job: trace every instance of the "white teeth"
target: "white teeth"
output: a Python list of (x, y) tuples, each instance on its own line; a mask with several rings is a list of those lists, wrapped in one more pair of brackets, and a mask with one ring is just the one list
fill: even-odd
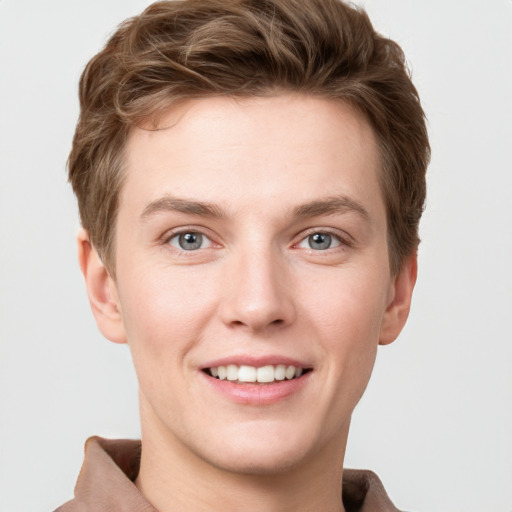
[(268, 365), (260, 367), (256, 367), (244, 365), (239, 366), (232, 364), (224, 366), (213, 367), (209, 369), (212, 376), (222, 380), (226, 379), (233, 382), (247, 382), (270, 383), (276, 381), (282, 381), (285, 379), (289, 380), (300, 377), (305, 372), (303, 368), (290, 365), (287, 366), (282, 364), (274, 366)]
[(270, 365), (266, 366), (264, 366), (257, 369), (257, 381), (261, 383), (272, 382), (274, 381), (274, 373), (275, 375), (274, 367)]
[(286, 366), (284, 365), (277, 365), (275, 369), (275, 373), (274, 375), (276, 380), (281, 381), (285, 379), (286, 375)]
[(238, 372), (238, 380), (241, 382), (256, 382), (257, 374), (256, 368), (254, 367), (242, 365), (239, 369)]
[(227, 369), (227, 380), (231, 381), (235, 381), (238, 380), (238, 367), (235, 365), (228, 365), (226, 369)]
[(289, 366), (286, 368), (285, 375), (287, 379), (292, 379), (295, 375), (296, 368), (293, 366)]

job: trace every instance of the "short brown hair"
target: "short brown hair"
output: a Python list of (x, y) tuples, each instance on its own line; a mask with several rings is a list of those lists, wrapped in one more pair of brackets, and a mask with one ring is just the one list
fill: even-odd
[(266, 96), (287, 91), (346, 101), (363, 113), (379, 139), (382, 162), (380, 179), (387, 211), (390, 266), (393, 273), (398, 273), (404, 259), (415, 252), (419, 243), (418, 226), (425, 202), (425, 173), (430, 154), (430, 150), (424, 115), (417, 92), (411, 81), (402, 51), (396, 43), (376, 33), (364, 11), (336, 0), (178, 0), (155, 2), (141, 14), (122, 23), (101, 52), (91, 59), (81, 77), (79, 90), (81, 111), (69, 159), (69, 178), (78, 200), (82, 225), (88, 231), (91, 241), (112, 272), (118, 196), (123, 182), (123, 151), (131, 128), (152, 119), (181, 99), (219, 95), (242, 96)]

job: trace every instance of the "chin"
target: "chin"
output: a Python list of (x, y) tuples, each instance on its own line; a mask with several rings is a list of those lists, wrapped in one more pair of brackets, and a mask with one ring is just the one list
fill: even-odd
[(259, 476), (284, 474), (299, 468), (304, 461), (304, 455), (295, 453), (274, 453), (270, 454), (260, 453), (244, 453), (232, 458), (230, 457), (219, 457), (215, 460), (211, 461), (212, 465), (220, 469), (233, 473), (244, 475), (261, 475)]
[(221, 441), (220, 446), (215, 443), (210, 444), (211, 450), (207, 453), (197, 454), (213, 466), (233, 473), (251, 475), (274, 475), (290, 472), (304, 464), (311, 454), (316, 451), (314, 446), (316, 443), (307, 436), (301, 435), (296, 428), (294, 433), (285, 432), (265, 431), (261, 428), (258, 433), (248, 433), (241, 437), (224, 437), (230, 440), (229, 444)]

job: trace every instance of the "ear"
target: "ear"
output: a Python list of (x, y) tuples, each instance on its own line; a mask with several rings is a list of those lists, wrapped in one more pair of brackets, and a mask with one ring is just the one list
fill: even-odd
[(89, 300), (92, 311), (99, 329), (106, 338), (116, 343), (126, 343), (126, 337), (117, 291), (116, 285), (95, 249), (90, 242), (88, 234), (86, 230), (81, 228), (77, 236), (79, 265), (84, 276)]
[(389, 302), (382, 321), (379, 344), (384, 345), (392, 343), (398, 336), (405, 324), (409, 314), (413, 290), (416, 282), (417, 274), (417, 254), (415, 253), (404, 262), (402, 268), (398, 274), (394, 277), (391, 285)]

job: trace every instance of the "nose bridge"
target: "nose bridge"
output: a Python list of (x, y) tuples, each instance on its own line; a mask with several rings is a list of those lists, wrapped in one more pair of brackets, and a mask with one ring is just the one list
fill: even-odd
[(231, 271), (230, 282), (223, 306), (223, 313), (224, 321), (232, 326), (245, 326), (251, 330), (256, 331), (264, 329), (270, 326), (281, 326), (292, 322), (295, 314), (289, 280), (289, 273), (282, 254), (269, 241), (251, 240), (232, 254), (230, 265)]

